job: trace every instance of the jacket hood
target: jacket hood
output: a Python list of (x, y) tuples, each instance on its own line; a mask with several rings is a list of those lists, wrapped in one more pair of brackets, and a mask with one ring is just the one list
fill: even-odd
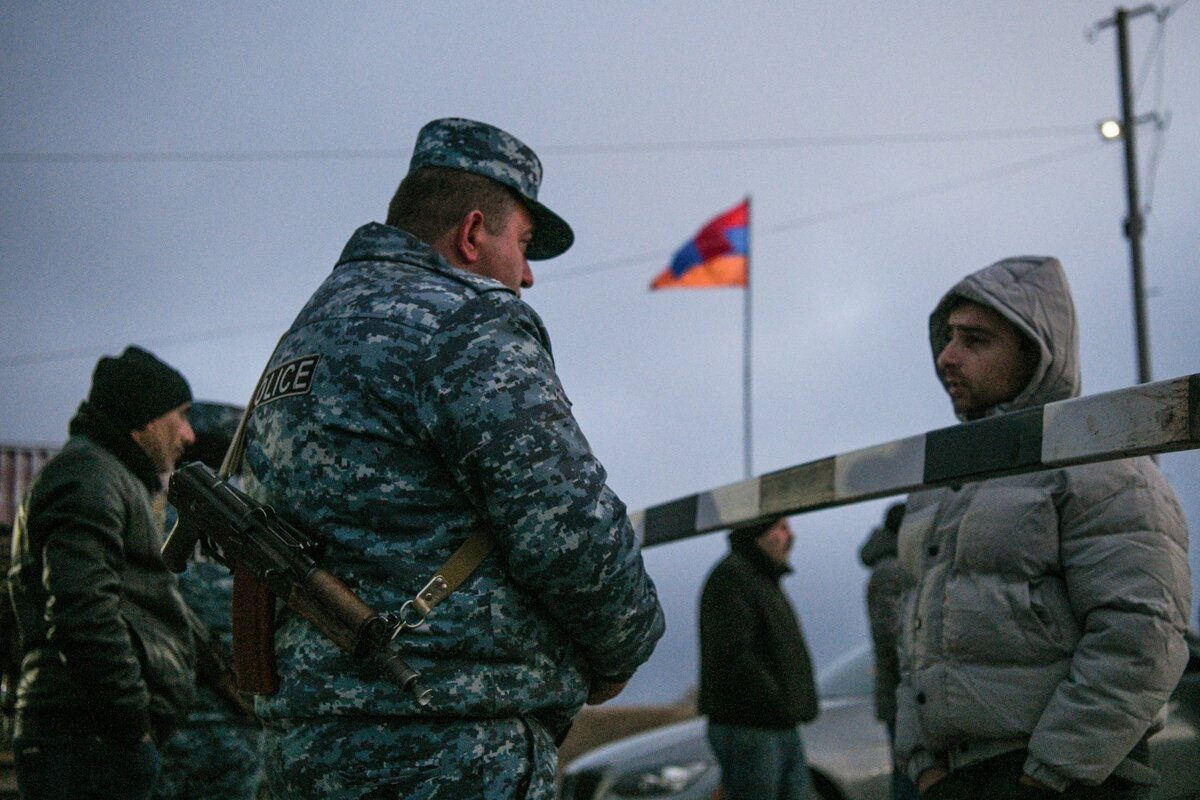
[(859, 550), (860, 563), (869, 568), (888, 558), (896, 558), (898, 552), (897, 531), (884, 526), (877, 526), (871, 532)]
[(1057, 258), (1041, 256), (1020, 256), (999, 261), (964, 278), (944, 295), (929, 318), (930, 341), (934, 360), (949, 341), (948, 318), (951, 307), (959, 297), (978, 303), (999, 313), (1036, 344), (1040, 353), (1039, 362), (1029, 383), (1016, 397), (989, 410), (989, 416), (1075, 397), (1081, 393), (1077, 319), (1065, 272)]
[(906, 502), (897, 502), (891, 504), (885, 511), (883, 524), (872, 529), (859, 551), (859, 559), (866, 567), (871, 568), (885, 559), (898, 557), (898, 532), (906, 511)]

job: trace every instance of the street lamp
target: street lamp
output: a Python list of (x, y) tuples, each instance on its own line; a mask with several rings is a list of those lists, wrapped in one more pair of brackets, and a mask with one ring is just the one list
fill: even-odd
[[(1097, 123), (1097, 128), (1101, 138), (1107, 141), (1115, 141), (1122, 138), (1124, 131), (1121, 121), (1116, 118), (1108, 118)], [(1169, 113), (1163, 116), (1153, 112), (1136, 116), (1134, 122), (1138, 125), (1152, 121), (1159, 130), (1165, 129), (1169, 125), (1170, 119)]]
[(1120, 138), (1122, 134), (1122, 128), (1118, 119), (1107, 119), (1098, 123), (1098, 129), (1101, 137), (1107, 141), (1114, 141)]

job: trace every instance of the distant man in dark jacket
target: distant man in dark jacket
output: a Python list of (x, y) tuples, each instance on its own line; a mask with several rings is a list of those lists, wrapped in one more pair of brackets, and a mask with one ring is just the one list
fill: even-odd
[(819, 710), (810, 657), (795, 613), (781, 587), (780, 578), (791, 571), (788, 561), (793, 536), (786, 517), (733, 530), (730, 536), (730, 553), (710, 572), (702, 592), (700, 614), (700, 641), (701, 655), (699, 712), (708, 717), (708, 739), (721, 766), (725, 800), (802, 800), (807, 797), (810, 782), (798, 723), (814, 720)]
[(129, 346), (119, 358), (102, 357), (95, 370), (90, 394), (69, 425), (70, 440), (38, 475), (20, 508), (13, 532), (13, 565), (8, 578), (24, 652), (18, 686), (13, 750), (21, 798), (30, 799), (149, 798), (161, 766), (157, 748), (183, 716), (193, 697), (194, 671), (191, 641), (175, 579), (161, 561), (161, 525), (151, 509), (152, 496), (162, 490), (162, 475), (172, 470), (184, 447), (194, 439), (187, 415), (192, 396), (183, 376), (144, 350)]

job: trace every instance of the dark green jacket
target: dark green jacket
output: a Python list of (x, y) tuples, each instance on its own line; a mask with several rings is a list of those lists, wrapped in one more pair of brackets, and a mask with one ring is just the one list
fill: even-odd
[(796, 616), (780, 585), (780, 579), (787, 570), (775, 564), (752, 543), (733, 543), (732, 552), (713, 569), (706, 582), (701, 598), (700, 623), (701, 666), (698, 708), (711, 722), (781, 730), (815, 718), (819, 710), (810, 657)]
[(151, 508), (151, 492), (161, 485), (151, 462), (127, 434), (121, 434), (85, 403), (71, 425), (71, 439), (38, 475), (18, 513), (13, 534), (13, 565), (9, 574), (9, 586), (24, 648), (17, 694), (17, 732), (30, 736), (42, 732), (93, 731), (132, 741), (152, 731), (160, 738), (179, 721), (193, 698), (194, 672), (192, 646), (174, 576), (165, 567), (160, 556), (161, 529)]

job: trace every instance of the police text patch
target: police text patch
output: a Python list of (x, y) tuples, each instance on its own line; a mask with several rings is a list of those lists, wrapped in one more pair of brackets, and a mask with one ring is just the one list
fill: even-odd
[(311, 391), (314, 370), (320, 358), (318, 355), (308, 355), (280, 364), (263, 376), (255, 392), (255, 405), (261, 405), (281, 398), (306, 394)]

